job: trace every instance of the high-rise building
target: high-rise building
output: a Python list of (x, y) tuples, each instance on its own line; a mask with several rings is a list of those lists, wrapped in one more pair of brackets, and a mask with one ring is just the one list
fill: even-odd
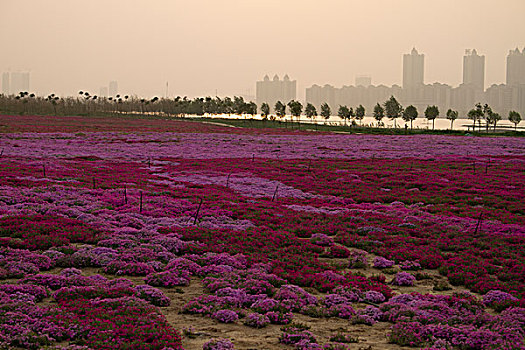
[(413, 48), (410, 54), (403, 54), (403, 88), (414, 88), (419, 87), (424, 84), (424, 54), (419, 54), (417, 50)]
[(475, 49), (473, 50), (467, 49), (463, 58), (463, 84), (472, 86), (478, 91), (484, 91), (485, 64), (485, 55), (478, 55)]
[(368, 87), (371, 85), (371, 76), (365, 75), (357, 75), (355, 79), (355, 86), (359, 86)]
[(106, 87), (100, 87), (99, 92), (99, 97), (108, 97), (108, 88)]
[(510, 50), (507, 59), (506, 84), (510, 86), (514, 85), (525, 84), (525, 47), (521, 53), (517, 47), (515, 50)]
[(10, 95), (10, 81), (9, 72), (4, 72), (2, 75), (2, 93), (5, 95)]
[(257, 81), (256, 86), (256, 102), (259, 108), (263, 102), (268, 104), (273, 112), (276, 101), (280, 101), (285, 104), (292, 100), (296, 99), (296, 89), (297, 83), (295, 80), (291, 81), (288, 75), (284, 76), (283, 80), (279, 79), (278, 75), (274, 76), (273, 80), (269, 79), (267, 74), (262, 81)]
[(118, 95), (118, 85), (117, 81), (110, 81), (109, 84), (109, 96), (110, 96), (114, 97), (117, 93)]
[(28, 92), (30, 88), (30, 76), (29, 72), (12, 72), (10, 75), (10, 93), (13, 94), (17, 94), (20, 92)]

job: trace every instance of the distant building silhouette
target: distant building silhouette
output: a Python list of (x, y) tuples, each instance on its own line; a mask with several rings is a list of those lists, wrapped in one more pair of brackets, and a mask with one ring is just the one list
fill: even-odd
[(322, 103), (327, 102), (335, 116), (340, 105), (355, 106), (362, 104), (366, 110), (366, 115), (370, 116), (376, 103), (384, 103), (392, 94), (405, 107), (412, 104), (417, 108), (421, 117), (427, 105), (437, 105), (440, 111), (440, 117), (444, 118), (449, 108), (459, 111), (459, 118), (466, 118), (467, 113), (478, 102), (487, 103), (506, 120), (509, 110), (517, 110), (523, 117), (525, 113), (525, 48), (521, 52), (517, 49), (510, 51), (507, 60), (507, 84), (493, 85), (484, 91), (484, 69), (485, 57), (478, 55), (475, 50), (467, 50), (463, 60), (463, 83), (456, 87), (440, 83), (428, 84), (423, 84), (424, 56), (413, 49), (411, 53), (403, 55), (403, 87), (396, 85), (389, 87), (383, 85), (366, 87), (356, 81), (356, 86), (345, 86), (338, 88), (328, 85), (314, 85), (306, 89), (306, 102), (311, 103), (319, 109)]
[(2, 75), (2, 93), (5, 95), (10, 95), (10, 81), (9, 72), (4, 72)]
[(507, 59), (506, 84), (510, 86), (522, 84), (525, 84), (525, 47), (521, 53), (517, 47), (515, 50), (510, 50)]
[(108, 88), (106, 87), (100, 87), (99, 92), (99, 97), (108, 97)]
[(367, 87), (361, 86), (345, 86), (338, 88), (327, 84), (323, 86), (315, 85), (306, 89), (306, 102), (314, 105), (319, 112), (321, 104), (326, 103), (330, 106), (333, 115), (337, 115), (337, 111), (340, 105), (353, 106), (357, 106), (361, 103), (365, 108), (368, 116), (377, 102), (382, 103), (392, 95), (399, 99), (402, 94), (403, 89), (397, 85), (390, 87), (383, 85), (375, 86), (371, 85)]
[(477, 89), (473, 85), (465, 84), (461, 84), (455, 88), (451, 88), (451, 99), (450, 108), (458, 111), (459, 115), (465, 118), (469, 110), (473, 108), (476, 103), (485, 101), (484, 94)]
[(517, 47), (515, 50), (510, 50), (507, 57), (506, 78), (506, 84), (494, 84), (487, 89), (485, 93), (485, 100), (494, 110), (502, 114), (503, 118), (506, 118), (508, 111), (513, 110), (518, 111), (522, 116), (525, 116), (525, 48), (523, 48), (521, 52)]
[(117, 81), (110, 81), (109, 84), (109, 96), (110, 96), (114, 97), (117, 93), (118, 95), (118, 85)]
[(413, 48), (410, 54), (403, 54), (403, 89), (412, 88), (417, 88), (424, 84), (424, 54), (419, 54), (417, 50)]
[(481, 92), (485, 90), (484, 82), (485, 74), (485, 57), (483, 54), (482, 56), (478, 55), (476, 49), (472, 50), (466, 50), (464, 58), (463, 59), (463, 84), (471, 85), (477, 90)]
[(10, 90), (11, 94), (18, 94), (18, 93), (23, 91), (24, 92), (29, 91), (30, 87), (30, 76), (29, 72), (12, 72), (10, 76)]
[(268, 103), (268, 104), (273, 112), (276, 101), (280, 101), (285, 104), (292, 100), (296, 100), (296, 91), (297, 85), (296, 80), (291, 81), (288, 75), (284, 76), (283, 80), (279, 79), (278, 75), (275, 75), (271, 81), (267, 74), (262, 81), (257, 81), (256, 86), (256, 102), (259, 109), (260, 109), (262, 103)]
[(355, 86), (359, 86), (368, 87), (371, 85), (371, 77), (367, 75), (357, 75), (355, 79)]

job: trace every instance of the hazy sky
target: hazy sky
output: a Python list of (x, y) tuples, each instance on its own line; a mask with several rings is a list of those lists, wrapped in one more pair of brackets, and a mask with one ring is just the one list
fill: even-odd
[(462, 57), (466, 48), (475, 48), (486, 57), (486, 86), (505, 81), (506, 55), (510, 49), (525, 47), (525, 0), (217, 0), (45, 0), (0, 0), (0, 71), (31, 70), (31, 90), (40, 93), (75, 94), (79, 89), (96, 93), (111, 80), (118, 80), (120, 92), (147, 96), (164, 95), (167, 80), (170, 95), (212, 95), (255, 94), (255, 81), (269, 75), (288, 73), (292, 79), (298, 79), (298, 96), (304, 98), (304, 88), (312, 85), (329, 83), (337, 86), (353, 84), (356, 74), (371, 74), (373, 84), (402, 84), (402, 54), (410, 51), (414, 45), (425, 57), (425, 83), (438, 81), (456, 86), (462, 80)]

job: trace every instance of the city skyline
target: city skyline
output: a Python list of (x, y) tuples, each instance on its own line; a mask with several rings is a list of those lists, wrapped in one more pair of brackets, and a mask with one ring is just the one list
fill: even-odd
[[(401, 69), (401, 73), (402, 79), (400, 83), (396, 83), (389, 85), (381, 83), (372, 84), (373, 76), (359, 74), (354, 77), (354, 84), (348, 83), (339, 86), (356, 86), (361, 85), (365, 87), (372, 86), (384, 86), (408, 88), (412, 88), (424, 85), (441, 84), (453, 87), (457, 87), (464, 84), (475, 86), (477, 90), (485, 91), (492, 86), (504, 84), (508, 85), (525, 84), (525, 45), (522, 48), (518, 47), (509, 50), (503, 65), (505, 69), (505, 76), (504, 80), (490, 84), (485, 83), (485, 54), (479, 55), (477, 49), (473, 48), (466, 48), (463, 58), (462, 69), (460, 76), (461, 80), (456, 84), (449, 84), (440, 80), (432, 81), (425, 81), (425, 54), (418, 51), (414, 46), (409, 53), (403, 53), (403, 65)], [(363, 78), (370, 83), (366, 84), (358, 83)], [(321, 85), (332, 85), (329, 82)]]
[(377, 103), (381, 103), (391, 96), (395, 96), (403, 106), (413, 105), (420, 111), (431, 105), (436, 105), (443, 114), (449, 109), (457, 110), (460, 115), (464, 115), (477, 103), (487, 103), (497, 112), (505, 114), (512, 110), (525, 114), (525, 48), (510, 50), (507, 57), (507, 84), (492, 84), (488, 89), (484, 89), (485, 65), (485, 55), (477, 55), (477, 49), (467, 49), (463, 58), (463, 82), (456, 87), (438, 82), (425, 85), (424, 76), (424, 63), (425, 55), (413, 48), (411, 52), (403, 55), (403, 82), (402, 86), (396, 84), (391, 86), (379, 85), (359, 86), (356, 81), (356, 85), (344, 85), (338, 88), (329, 84), (321, 85), (315, 84), (305, 90), (305, 102), (313, 104), (318, 110), (323, 103), (328, 103), (332, 110), (336, 110), (340, 106), (355, 106), (361, 103), (369, 113)]
[[(277, 101), (286, 103), (296, 99), (306, 103), (311, 103), (319, 110), (322, 103), (328, 102), (333, 112), (341, 105), (351, 105), (363, 104), (369, 113), (375, 104), (384, 101), (390, 96), (395, 96), (404, 106), (413, 105), (420, 110), (430, 105), (437, 105), (442, 112), (451, 108), (457, 110), (463, 116), (476, 102), (489, 103), (495, 111), (505, 114), (514, 109), (525, 115), (525, 47), (521, 50), (517, 48), (508, 51), (506, 63), (506, 84), (492, 84), (488, 89), (484, 90), (485, 66), (485, 56), (478, 54), (476, 49), (466, 49), (463, 58), (463, 66), (462, 83), (456, 87), (440, 83), (424, 84), (425, 55), (414, 47), (409, 53), (403, 54), (402, 86), (395, 84), (389, 87), (384, 85), (372, 85), (370, 76), (360, 75), (355, 76), (355, 85), (343, 85), (340, 89), (328, 84), (321, 86), (315, 84), (305, 89), (305, 99), (297, 98), (297, 80), (291, 80), (288, 74), (284, 75), (282, 81), (276, 73), (272, 79), (267, 75), (260, 81), (256, 81), (256, 96), (243, 96), (248, 101), (255, 101), (259, 109), (263, 103), (268, 103), (272, 112)], [(17, 94), (17, 90), (24, 91), (29, 90), (29, 72), (3, 72), (2, 77), (2, 93), (7, 94)], [(114, 96), (119, 93), (117, 81), (110, 81), (108, 85), (100, 88), (100, 97)]]
[[(462, 72), (462, 80), (456, 86), (467, 84), (471, 84), (483, 92), (493, 86), (504, 84), (508, 85), (519, 84), (525, 84), (525, 46), (521, 49), (518, 47), (509, 50), (505, 62), (505, 81), (494, 83), (488, 86), (485, 82), (485, 55), (478, 55), (477, 49), (465, 49), (465, 53), (463, 57)], [(403, 53), (403, 66), (401, 72), (402, 79), (401, 83), (392, 84), (390, 87), (414, 88), (423, 85), (441, 84), (453, 87), (455, 86), (440, 81), (430, 82), (425, 82), (424, 75), (425, 69), (425, 54), (419, 52), (414, 46), (409, 53)], [(2, 93), (6, 94), (7, 90), (12, 94), (16, 94), (15, 90), (9, 82), (9, 76), (16, 76), (15, 80), (19, 81), (22, 75), (27, 82), (21, 85), (17, 82), (15, 86), (23, 86), (21, 90), (29, 90), (29, 80), (30, 72), (24, 71), (11, 71), (10, 69), (6, 72), (2, 72)], [(343, 87), (348, 86), (389, 86), (381, 83), (376, 84), (372, 83), (373, 76), (369, 75), (358, 74), (354, 76), (354, 84), (350, 83), (350, 78), (347, 84), (340, 85)], [(118, 82), (114, 80), (110, 80), (108, 85), (99, 87), (93, 90), (94, 93), (98, 92), (101, 97), (113, 96), (119, 92)], [(252, 89), (244, 90), (244, 93), (231, 94), (236, 96), (252, 97), (254, 101), (257, 100), (257, 83), (252, 95), (247, 95), (246, 92)], [(298, 89), (292, 99), (306, 100), (306, 96), (302, 97), (296, 97)], [(275, 73), (272, 80), (279, 80), (279, 74)], [(320, 84), (315, 82), (313, 85), (333, 85), (329, 83)], [(68, 96), (75, 96), (78, 90), (73, 92)], [(286, 72), (283, 79), (290, 79)], [(264, 80), (269, 80), (268, 74), (265, 74)], [(295, 86), (299, 85), (298, 80), (294, 80)], [(132, 91), (127, 93), (139, 96)], [(214, 96), (219, 94), (209, 94), (206, 96)], [(181, 96), (187, 96), (187, 94), (182, 94)]]
[(508, 50), (524, 44), (525, 24), (519, 15), (525, 11), (525, 3), (520, 0), (508, 0), (502, 4), (487, 0), (442, 1), (438, 3), (431, 1), (402, 0), (398, 1), (375, 0), (364, 2), (349, 0), (330, 0), (322, 3), (312, 0), (297, 1), (256, 0), (136, 1), (132, 6), (124, 0), (87, 2), (52, 0), (46, 2), (5, 0), (0, 3), (0, 43), (3, 50), (0, 71), (15, 70), (31, 70), (31, 89), (40, 94), (74, 95), (81, 89), (94, 94), (109, 80), (119, 81), (119, 91), (145, 96), (163, 96), (168, 81), (170, 96), (185, 95), (189, 97), (215, 95), (254, 94), (254, 82), (266, 74), (288, 74), (298, 81), (299, 98), (304, 98), (304, 89), (315, 83), (350, 84), (358, 74), (371, 74), (375, 85), (402, 85), (402, 55), (414, 47), (425, 54), (425, 83), (438, 81), (454, 86), (461, 83), (462, 63), (460, 59), (466, 48), (475, 48), (486, 56), (486, 87), (505, 82), (505, 59)]

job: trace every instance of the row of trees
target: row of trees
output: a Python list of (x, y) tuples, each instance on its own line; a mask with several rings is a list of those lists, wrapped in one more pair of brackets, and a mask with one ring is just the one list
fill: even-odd
[(172, 99), (155, 97), (148, 99), (127, 95), (118, 95), (110, 97), (101, 97), (93, 95), (86, 91), (79, 91), (78, 96), (61, 98), (54, 94), (46, 96), (39, 96), (26, 92), (22, 92), (15, 96), (0, 95), (0, 113), (31, 114), (80, 115), (109, 114), (124, 114), (128, 113), (155, 114), (174, 116), (216, 114), (242, 114), (257, 115), (257, 105), (253, 102), (247, 102), (241, 97), (234, 96), (233, 98), (228, 97), (222, 98), (202, 97), (191, 99), (179, 96)]
[[(79, 91), (78, 96), (74, 97), (61, 98), (53, 94), (43, 97), (27, 92), (21, 92), (15, 96), (0, 95), (0, 112), (4, 113), (27, 114), (84, 115), (97, 114), (124, 114), (135, 113), (174, 116), (214, 114), (221, 114), (256, 115), (258, 107), (255, 103), (246, 101), (241, 97), (209, 97), (189, 99), (181, 96), (172, 99), (155, 97), (150, 99), (140, 98), (136, 96), (122, 95), (101, 98), (86, 91)], [(419, 112), (415, 106), (411, 105), (404, 108), (397, 100), (393, 95), (382, 104), (378, 103), (374, 106), (373, 116), (380, 126), (384, 117), (394, 121), (395, 126), (398, 118), (402, 118), (412, 129), (413, 121), (418, 118)], [(263, 102), (260, 107), (261, 115), (264, 120), (269, 119), (284, 118), (287, 112), (298, 120), (303, 113), (303, 105), (298, 101), (293, 100), (285, 104), (279, 100), (275, 105), (273, 116), (268, 104)], [(487, 104), (483, 105), (479, 103), (467, 113), (467, 118), (473, 120), (473, 127), (481, 127), (481, 121), (484, 120), (487, 132), (491, 126), (495, 129), (502, 116), (491, 109)], [(344, 121), (345, 125), (349, 122), (353, 125), (362, 122), (365, 115), (365, 108), (361, 105), (354, 108), (342, 104), (337, 111), (337, 115)], [(333, 114), (329, 105), (325, 103), (321, 104), (319, 113), (314, 105), (308, 102), (304, 108), (304, 114), (307, 118), (315, 120), (319, 115), (327, 121)], [(424, 117), (431, 122), (434, 130), (435, 120), (440, 114), (438, 106), (427, 106), (424, 112)], [(508, 118), (516, 127), (521, 121), (521, 115), (515, 111), (510, 111)], [(449, 109), (446, 113), (446, 118), (451, 121), (451, 129), (458, 116), (458, 111)]]
[[(392, 96), (384, 103), (384, 107), (378, 103), (374, 108), (374, 118), (379, 121), (383, 118), (385, 114), (389, 118), (395, 120), (400, 117), (406, 122), (410, 122), (412, 129), (412, 123), (418, 116), (418, 111), (416, 107), (412, 105), (405, 108)], [(501, 115), (492, 111), (491, 107), (486, 104), (483, 106), (478, 102), (474, 108), (467, 113), (467, 118), (473, 120), (473, 129), (475, 131), (476, 121), (481, 129), (481, 120), (484, 119), (487, 133), (491, 125), (496, 130), (497, 123), (502, 119)], [(432, 121), (432, 129), (434, 129), (435, 119), (439, 116), (440, 112), (438, 107), (434, 105), (426, 108), (423, 114), (427, 120)], [(515, 130), (521, 121), (521, 115), (515, 111), (509, 111), (508, 120), (515, 125)], [(451, 121), (451, 129), (453, 129), (453, 123), (458, 117), (458, 111), (450, 109), (446, 112), (446, 118)]]
[[(378, 103), (374, 106), (373, 113), (373, 117), (380, 125), (385, 117), (393, 120), (395, 127), (397, 118), (402, 118), (405, 122), (410, 123), (410, 128), (413, 129), (413, 122), (418, 118), (419, 112), (415, 106), (410, 105), (405, 108), (398, 102), (394, 96), (392, 96), (382, 104)], [(481, 127), (481, 120), (484, 119), (487, 133), (491, 125), (496, 131), (496, 125), (503, 118), (497, 113), (493, 112), (491, 108), (486, 103), (483, 107), (479, 102), (474, 108), (468, 112), (467, 118), (473, 120), (473, 128), (475, 129), (477, 121), (480, 129)], [(340, 105), (337, 112), (337, 116), (344, 120), (345, 126), (350, 119), (354, 125), (356, 120), (361, 122), (365, 115), (365, 108), (361, 105), (355, 108), (344, 105)], [(288, 106), (291, 115), (297, 118), (302, 114), (303, 107), (300, 102), (292, 100), (286, 105), (278, 100), (274, 108), (276, 116), (281, 118), (286, 115), (286, 106)], [(424, 112), (424, 116), (428, 121), (432, 121), (432, 129), (435, 129), (435, 119), (439, 117), (440, 113), (438, 106), (433, 105), (427, 107)], [(316, 107), (308, 102), (305, 108), (305, 116), (310, 119), (315, 119), (318, 115)], [(332, 114), (330, 107), (327, 103), (322, 103), (320, 114), (327, 121)], [(446, 112), (446, 117), (451, 123), (451, 129), (453, 129), (453, 123), (459, 116), (458, 111), (450, 109)], [(521, 115), (515, 111), (510, 111), (508, 118), (515, 125), (515, 129), (521, 121)], [(270, 117), (270, 106), (266, 103), (261, 104), (261, 114), (264, 120)]]
[[(288, 106), (291, 115), (299, 119), (303, 112), (303, 106), (299, 101), (291, 100), (286, 106), (282, 101), (277, 101), (274, 107), (276, 117), (283, 118), (286, 114), (286, 107)], [(308, 102), (304, 109), (304, 115), (309, 119), (315, 120), (319, 115), (327, 121), (332, 116), (332, 112), (328, 104), (324, 103), (321, 107), (320, 115), (318, 113), (316, 107)], [(352, 107), (348, 108), (347, 106), (341, 106), (338, 112), (338, 116), (345, 120), (355, 119), (362, 120), (365, 115), (365, 108), (360, 104), (354, 111)], [(261, 108), (261, 115), (263, 119), (274, 119), (270, 112), (270, 106), (266, 103), (262, 103)]]
[[(378, 102), (374, 108), (373, 116), (379, 123), (385, 116), (394, 121), (394, 125), (396, 124), (396, 120), (401, 117), (405, 122), (410, 123), (410, 128), (412, 129), (414, 120), (418, 118), (419, 113), (416, 107), (412, 105), (410, 105), (405, 108), (396, 100), (394, 96), (391, 96), (382, 106)], [(427, 120), (432, 121), (432, 129), (435, 129), (435, 119), (439, 116), (440, 112), (438, 107), (434, 105), (427, 107), (424, 112), (424, 115)], [(458, 117), (458, 112), (450, 109), (447, 112), (447, 119), (451, 120), (451, 128), (453, 128), (453, 123)]]
[[(473, 128), (475, 128), (476, 120), (480, 129), (481, 129), (481, 120), (485, 120), (486, 131), (488, 132), (490, 126), (493, 125), (495, 131), (498, 121), (502, 120), (502, 116), (498, 113), (492, 111), (491, 107), (487, 104), (482, 106), (480, 102), (475, 105), (475, 108), (470, 110), (467, 115), (468, 119), (473, 120)], [(509, 111), (508, 119), (511, 123), (515, 124), (515, 129), (522, 119), (521, 116), (518, 112), (514, 111)]]

